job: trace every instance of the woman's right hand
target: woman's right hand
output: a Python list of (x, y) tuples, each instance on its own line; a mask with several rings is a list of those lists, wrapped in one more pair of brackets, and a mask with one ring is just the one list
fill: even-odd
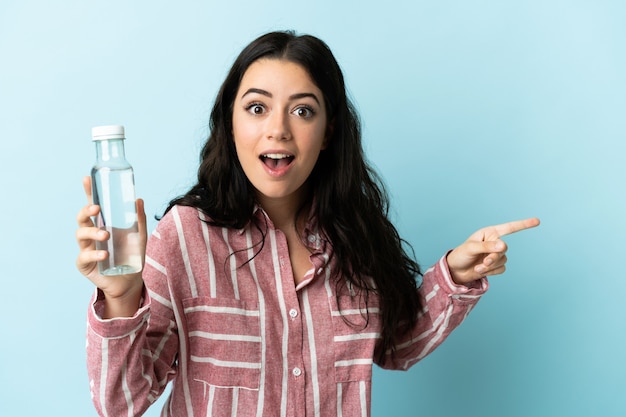
[[(92, 216), (97, 216), (100, 210), (99, 206), (93, 204), (91, 188), (91, 178), (86, 176), (83, 180), (84, 190), (88, 200), (88, 205), (82, 208), (77, 215), (78, 228), (76, 232), (76, 237), (79, 248), (79, 254), (76, 261), (76, 265), (80, 273), (94, 283), (103, 293), (105, 297), (105, 307), (104, 318), (132, 316), (138, 309), (143, 289), (143, 281), (140, 273), (115, 276), (105, 276), (100, 274), (98, 268), (98, 261), (106, 259), (109, 255), (107, 250), (96, 250), (96, 241), (105, 241), (109, 239), (109, 233), (96, 227), (92, 220)], [(137, 199), (136, 205), (138, 217), (138, 227), (142, 257), (142, 265), (145, 258), (145, 250), (147, 238), (146, 227), (146, 219), (143, 200)]]

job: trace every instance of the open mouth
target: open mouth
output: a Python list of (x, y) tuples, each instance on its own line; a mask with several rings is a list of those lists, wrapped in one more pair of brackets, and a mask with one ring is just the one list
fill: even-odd
[(265, 165), (274, 170), (280, 169), (286, 167), (293, 161), (294, 157), (293, 155), (284, 154), (280, 153), (272, 153), (268, 154), (264, 154), (259, 157)]

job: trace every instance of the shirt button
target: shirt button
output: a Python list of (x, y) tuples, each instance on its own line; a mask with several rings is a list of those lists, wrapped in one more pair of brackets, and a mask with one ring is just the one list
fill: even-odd
[(289, 312), (289, 314), (291, 317), (292, 318), (296, 318), (298, 315), (298, 311), (295, 309), (291, 309)]
[(296, 367), (292, 370), (292, 373), (295, 377), (299, 377), (302, 373), (301, 369), (297, 367)]

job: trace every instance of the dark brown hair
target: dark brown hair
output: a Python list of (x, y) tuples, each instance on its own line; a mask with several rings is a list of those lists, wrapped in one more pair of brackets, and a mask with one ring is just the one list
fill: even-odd
[(322, 152), (308, 180), (311, 193), (307, 202), (311, 204), (321, 231), (332, 246), (334, 262), (342, 279), (336, 285), (349, 283), (358, 289), (367, 302), (371, 293), (376, 293), (381, 303), (382, 329), (381, 341), (377, 349), (377, 363), (384, 363), (387, 351), (393, 353), (400, 337), (414, 326), (421, 306), (417, 290), (417, 280), (421, 274), (419, 266), (406, 251), (407, 245), (388, 218), (389, 200), (381, 179), (366, 161), (363, 153), (359, 118), (347, 95), (342, 72), (331, 51), (323, 41), (311, 35), (296, 36), (293, 32), (273, 32), (261, 36), (245, 47), (233, 64), (216, 98), (210, 120), (210, 135), (202, 150), (197, 184), (184, 195), (171, 201), (166, 213), (176, 204), (197, 207), (209, 216), (211, 224), (224, 227), (241, 228), (253, 220), (255, 190), (246, 177), (237, 157), (232, 136), (232, 118), (234, 101), (243, 75), (250, 65), (261, 58), (282, 59), (298, 64), (306, 70), (323, 94), (329, 122), (332, 126), (327, 148)]

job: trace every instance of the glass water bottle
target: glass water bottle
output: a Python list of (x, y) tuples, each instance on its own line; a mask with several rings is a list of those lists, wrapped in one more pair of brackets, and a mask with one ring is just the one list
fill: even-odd
[(124, 145), (125, 135), (123, 126), (111, 125), (92, 128), (92, 138), (96, 146), (96, 152), (97, 160), (91, 171), (93, 203), (100, 206), (100, 213), (95, 220), (96, 226), (108, 232), (110, 236), (108, 240), (103, 242), (96, 242), (96, 249), (101, 250), (106, 250), (109, 254), (108, 258), (98, 263), (100, 273), (104, 275), (120, 275), (140, 272), (142, 268), (142, 256), (138, 228), (133, 169), (125, 157)]

